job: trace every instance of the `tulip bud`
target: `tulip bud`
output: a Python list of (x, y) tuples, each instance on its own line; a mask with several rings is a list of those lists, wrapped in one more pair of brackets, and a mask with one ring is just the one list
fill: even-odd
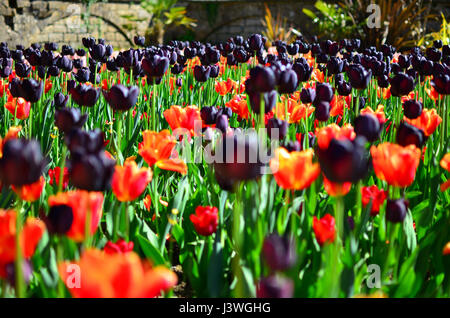
[(315, 118), (319, 121), (326, 121), (329, 119), (330, 115), (330, 106), (329, 102), (325, 101), (320, 101), (316, 104), (315, 105)]
[(403, 122), (402, 122), (399, 127), (397, 131), (397, 133), (396, 140), (398, 144), (402, 146), (406, 146), (412, 144), (419, 148), (421, 148), (423, 145), (425, 141), (425, 137), (424, 132), (420, 129), (407, 123)]
[(369, 142), (373, 142), (379, 138), (379, 134), (381, 129), (380, 124), (378, 120), (375, 115), (369, 114), (361, 114), (355, 119), (354, 126), (354, 130), (356, 135), (360, 135), (365, 137)]
[(205, 106), (200, 110), (200, 114), (203, 121), (206, 125), (211, 125), (215, 123), (218, 111), (216, 107), (212, 106)]
[(414, 119), (420, 116), (422, 112), (423, 108), (423, 106), (422, 102), (414, 100), (415, 99), (411, 99), (404, 102), (403, 105), (405, 117), (409, 119)]
[(81, 115), (79, 108), (60, 108), (55, 111), (55, 124), (59, 130), (66, 134), (70, 132), (72, 129), (79, 128), (83, 126), (87, 119), (87, 114)]
[(396, 200), (390, 199), (387, 200), (386, 211), (386, 220), (393, 223), (398, 223), (403, 222), (404, 218), (405, 218), (407, 213), (408, 205), (407, 201), (404, 200), (406, 199), (398, 199)]
[(119, 111), (126, 111), (132, 108), (136, 104), (139, 93), (139, 88), (135, 86), (126, 87), (120, 84), (114, 84), (109, 91), (102, 90), (103, 95), (108, 103), (114, 110)]
[(99, 89), (95, 89), (95, 88), (88, 85), (84, 85), (80, 84), (79, 85), (69, 90), (69, 92), (71, 95), (74, 102), (81, 106), (84, 106), (91, 107), (96, 104), (97, 101), (99, 97), (100, 92)]
[(282, 271), (288, 269), (294, 265), (297, 257), (295, 248), (295, 244), (293, 240), (286, 237), (281, 237), (275, 234), (271, 234), (265, 238), (262, 249), (263, 258), (269, 266), (272, 271)]
[(404, 73), (398, 73), (390, 80), (391, 88), (391, 94), (394, 96), (404, 96), (409, 94), (414, 88), (414, 79), (408, 75)]
[(280, 140), (285, 138), (286, 135), (288, 130), (288, 124), (287, 122), (277, 118), (272, 117), (268, 120), (267, 127), (267, 133), (269, 137), (269, 138), (274, 139)]
[(316, 93), (314, 89), (310, 88), (302, 88), (301, 92), (300, 93), (300, 99), (302, 103), (307, 104), (312, 103), (314, 100), (316, 96)]

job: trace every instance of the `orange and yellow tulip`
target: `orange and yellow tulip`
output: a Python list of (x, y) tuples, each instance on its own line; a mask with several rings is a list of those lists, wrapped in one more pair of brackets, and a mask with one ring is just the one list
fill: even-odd
[(134, 160), (126, 160), (123, 166), (116, 166), (112, 181), (112, 190), (115, 195), (119, 201), (124, 202), (134, 201), (136, 199), (143, 193), (148, 184), (152, 178), (152, 171), (147, 168), (139, 168)]

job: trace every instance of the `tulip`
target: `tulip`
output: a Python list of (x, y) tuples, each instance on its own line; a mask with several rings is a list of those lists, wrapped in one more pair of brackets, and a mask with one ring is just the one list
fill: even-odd
[(404, 114), (408, 119), (415, 119), (421, 115), (423, 108), (423, 106), (422, 102), (412, 99), (403, 102)]
[(449, 95), (450, 93), (450, 75), (448, 74), (434, 74), (432, 82), (431, 80), (431, 84), (439, 94), (444, 95)]
[(298, 81), (300, 82), (304, 82), (309, 80), (311, 76), (313, 69), (313, 68), (308, 65), (305, 60), (304, 62), (298, 61), (297, 61), (293, 64), (292, 69), (296, 72)]
[(23, 200), (29, 202), (33, 202), (39, 199), (44, 188), (45, 184), (45, 180), (43, 176), (41, 176), (38, 181), (34, 183), (16, 187), (16, 186), (12, 185), (11, 187), (14, 192)]
[[(69, 276), (71, 272), (69, 266), (73, 265), (73, 262), (64, 262), (58, 264), (58, 268), (61, 279), (66, 285), (73, 297), (78, 298), (151, 298), (159, 296), (162, 291), (167, 291), (176, 285), (177, 281), (176, 274), (162, 266), (157, 266), (152, 268), (144, 265), (137, 254), (133, 252), (126, 253), (110, 254), (98, 250), (88, 249), (81, 256), (80, 260), (74, 263), (80, 268), (81, 276), (80, 286), (73, 286), (70, 282)], [(117, 284), (118, 277), (126, 277), (130, 278), (126, 280), (121, 279), (121, 284)]]
[(47, 216), (43, 217), (43, 219), (48, 229), (49, 233), (53, 234), (62, 235), (66, 235), (71, 228), (74, 220), (74, 215), (71, 206), (64, 204), (60, 204), (58, 205), (54, 205), (50, 207), (50, 210)]
[(9, 96), (7, 101), (5, 104), (5, 108), (16, 118), (22, 120), (27, 119), (29, 116), (31, 108), (31, 103), (20, 97), (16, 98)]
[(297, 190), (302, 190), (309, 187), (317, 178), (319, 176), (320, 172), (319, 164), (312, 162), (313, 154), (313, 150), (309, 149), (304, 151), (295, 151), (289, 152), (284, 148), (278, 148), (275, 152), (275, 157), (270, 160), (270, 167), (274, 175), (274, 177), (278, 185), (284, 189)]
[(272, 110), (276, 103), (277, 94), (275, 90), (265, 93), (249, 93), (250, 105), (254, 113), (259, 114), (260, 114), (261, 110), (261, 94), (263, 98), (264, 113), (266, 114)]
[(11, 94), (15, 97), (21, 97), (27, 101), (33, 103), (37, 102), (40, 98), (42, 94), (43, 90), (43, 82), (38, 82), (35, 80), (26, 78), (21, 81), (17, 80), (10, 83), (10, 88)]
[(354, 141), (346, 138), (336, 139), (331, 139), (331, 140), (326, 148), (321, 147), (320, 140), (317, 149), (317, 153), (321, 169), (324, 174), (330, 181), (338, 183), (350, 182), (354, 182), (362, 178), (368, 170), (368, 160), (365, 148), (365, 143), (366, 141), (364, 137), (357, 137)]
[(357, 136), (359, 135), (365, 137), (369, 142), (373, 142), (377, 140), (381, 131), (381, 127), (379, 122), (376, 116), (368, 113), (366, 114), (362, 114), (358, 116), (355, 120), (354, 125), (354, 129)]
[[(89, 235), (94, 235), (99, 225), (102, 216), (103, 194), (99, 192), (89, 192), (81, 190), (77, 190), (75, 191), (63, 192), (50, 196), (48, 200), (48, 203), (51, 208), (58, 205), (58, 209), (53, 213), (62, 213), (59, 206), (64, 205), (72, 208), (73, 220), (69, 230), (66, 232), (66, 236), (77, 242), (82, 242), (86, 237), (86, 224), (90, 224)], [(62, 225), (57, 222), (64, 222), (70, 223), (70, 215), (65, 207), (65, 216), (51, 216), (55, 218), (61, 217), (62, 219), (55, 223), (62, 228), (67, 227), (67, 223)]]
[(372, 73), (371, 69), (367, 70), (362, 66), (359, 64), (352, 64), (348, 66), (347, 75), (348, 75), (351, 86), (356, 89), (366, 89), (370, 81), (371, 75), (372, 77)]
[(349, 96), (351, 94), (351, 90), (352, 88), (350, 84), (344, 81), (344, 82), (339, 83), (337, 86), (337, 91), (340, 96)]
[(102, 131), (98, 129), (91, 131), (86, 131), (79, 129), (72, 129), (65, 137), (65, 142), (71, 152), (78, 152), (97, 153), (103, 150), (104, 144), (103, 139), (103, 135)]
[(298, 85), (298, 81), (296, 72), (291, 69), (288, 69), (281, 72), (278, 82), (278, 92), (281, 94), (292, 94), (296, 89)]
[(391, 87), (390, 91), (393, 96), (401, 96), (408, 95), (414, 88), (414, 79), (410, 76), (404, 73), (397, 73), (390, 81)]
[(226, 133), (228, 129), (229, 125), (228, 121), (228, 117), (225, 115), (218, 115), (216, 119), (215, 125), (216, 123), (216, 128), (220, 130), (222, 133)]
[(169, 64), (169, 59), (166, 57), (161, 56), (157, 55), (152, 55), (154, 56), (149, 56), (145, 57), (142, 61), (142, 67), (143, 69), (149, 77), (155, 78), (159, 78), (163, 76), (166, 72), (168, 70)]
[(275, 88), (276, 80), (275, 75), (273, 71), (270, 67), (265, 67), (257, 66), (257, 67), (250, 69), (250, 76), (248, 80), (249, 81), (247, 85), (251, 85), (251, 91), (257, 93), (271, 92)]
[(69, 177), (72, 184), (77, 188), (89, 191), (103, 191), (108, 190), (113, 176), (115, 163), (114, 161), (106, 156), (104, 152), (92, 153), (85, 153), (80, 151), (71, 152), (71, 156), (67, 164), (69, 172)]
[[(448, 153), (444, 155), (440, 162), (440, 166), (447, 171), (450, 172), (450, 153)], [(441, 184), (440, 189), (441, 187), (441, 191), (444, 191), (450, 188), (450, 179), (448, 179), (445, 183)]]
[(329, 102), (325, 101), (319, 101), (314, 105), (316, 106), (315, 111), (315, 116), (318, 121), (320, 121), (324, 122), (328, 120), (330, 116), (330, 106)]
[(362, 203), (365, 208), (371, 201), (371, 208), (370, 215), (375, 216), (379, 213), (380, 207), (383, 204), (387, 197), (387, 191), (380, 189), (375, 185), (373, 185), (369, 187), (361, 187)]
[(267, 127), (267, 133), (269, 137), (269, 138), (274, 139), (280, 140), (285, 138), (286, 135), (288, 130), (288, 124), (286, 121), (276, 118), (273, 117), (268, 120)]
[[(49, 169), (48, 174), (50, 179), (49, 182), (50, 185), (54, 185), (54, 184), (59, 187), (60, 183), (61, 172), (61, 168), (60, 167), (56, 167), (53, 169)], [(62, 182), (62, 187), (61, 187), (63, 190), (67, 188), (69, 180), (69, 175), (67, 167), (64, 167), (63, 171)]]
[(423, 148), (422, 147), (425, 141), (425, 136), (424, 132), (420, 129), (407, 123), (402, 122), (404, 123), (401, 123), (397, 131), (396, 140), (399, 145), (403, 146), (414, 145), (419, 148)]
[(127, 253), (132, 252), (134, 247), (134, 243), (132, 241), (128, 242), (122, 239), (120, 239), (115, 243), (109, 241), (105, 244), (104, 248), (104, 252), (107, 254), (123, 254)]
[(316, 86), (315, 93), (316, 91), (316, 96), (313, 103), (317, 103), (321, 101), (328, 102), (328, 103), (332, 101), (334, 94), (332, 87), (327, 83), (317, 83)]
[(330, 243), (334, 242), (336, 235), (335, 221), (334, 217), (327, 213), (320, 220), (314, 215), (313, 222), (313, 229), (318, 242), (322, 247), (326, 243)]
[(307, 104), (312, 103), (314, 100), (316, 96), (316, 93), (314, 89), (310, 88), (302, 88), (301, 92), (300, 93), (300, 99), (302, 103)]
[(85, 113), (83, 116), (78, 108), (64, 108), (66, 107), (55, 110), (55, 124), (59, 130), (66, 134), (70, 132), (71, 130), (75, 129), (82, 128), (87, 119), (87, 115)]
[(52, 104), (52, 106), (53, 106), (58, 109), (58, 108), (62, 108), (66, 107), (68, 100), (68, 96), (66, 96), (60, 92), (59, 92), (55, 94), (54, 97)]
[(407, 213), (408, 205), (407, 201), (404, 200), (406, 199), (399, 199), (395, 200), (389, 199), (387, 200), (386, 211), (386, 220), (393, 223), (398, 223), (403, 222), (404, 218), (405, 218)]
[(257, 289), (257, 298), (292, 298), (294, 291), (294, 284), (292, 280), (287, 278), (282, 277), (277, 275), (273, 275), (265, 278), (262, 278), (258, 284)]
[(420, 116), (415, 119), (404, 118), (405, 122), (406, 122), (420, 129), (424, 132), (427, 137), (431, 135), (437, 128), (442, 121), (442, 119), (437, 113), (436, 109), (428, 109), (424, 108)]
[(99, 97), (100, 92), (99, 89), (94, 88), (88, 85), (82, 85), (80, 84), (73, 88), (68, 92), (71, 94), (73, 101), (79, 105), (80, 106), (84, 106), (91, 107), (95, 105)]
[(109, 92), (104, 90), (103, 89), (103, 94), (108, 103), (114, 110), (119, 111), (126, 111), (132, 108), (136, 104), (139, 93), (139, 88), (135, 86), (126, 87), (120, 84), (115, 84), (110, 88)]
[(190, 214), (190, 219), (193, 224), (195, 229), (198, 234), (204, 236), (208, 236), (212, 235), (216, 231), (218, 224), (218, 210), (216, 207), (206, 206), (198, 206), (195, 211), (195, 214)]
[(175, 138), (170, 134), (169, 130), (164, 130), (160, 132), (155, 132), (147, 130), (143, 132), (143, 142), (139, 144), (138, 149), (139, 155), (143, 157), (146, 163), (151, 167), (155, 165), (161, 169), (165, 170), (176, 171), (182, 174), (187, 174), (187, 164), (179, 158), (172, 154), (176, 154), (175, 147), (177, 142)]
[(196, 122), (201, 122), (201, 115), (199, 109), (195, 106), (187, 106), (183, 108), (177, 105), (173, 105), (168, 109), (163, 112), (164, 117), (173, 131), (177, 129), (183, 129), (189, 131), (191, 137), (199, 133), (195, 131), (196, 126)]
[(196, 65), (194, 68), (194, 76), (195, 80), (202, 83), (207, 81), (208, 80), (210, 76), (211, 68), (210, 66)]
[(144, 168), (138, 168), (135, 161), (127, 160), (123, 166), (116, 166), (112, 181), (112, 190), (115, 195), (119, 201), (124, 202), (128, 202), (136, 200), (144, 191), (152, 178), (152, 173), (150, 169)]
[(9, 139), (3, 146), (2, 150), (3, 154), (2, 158), (0, 158), (0, 179), (5, 183), (19, 187), (20, 186), (32, 184), (38, 181), (41, 176), (46, 163), (41, 151), (39, 142), (34, 140), (18, 139)]
[(344, 183), (337, 182), (333, 182), (329, 180), (324, 176), (323, 177), (323, 183), (325, 191), (331, 196), (335, 197), (339, 197), (347, 195), (351, 188), (352, 184), (351, 182), (342, 182)]
[[(16, 259), (16, 247), (14, 243), (16, 234), (16, 227), (15, 227), (17, 215), (16, 211), (12, 210), (0, 210), (0, 242), (2, 247), (8, 247), (0, 249), (0, 277), (4, 278), (12, 276), (11, 269), (8, 264), (14, 263)], [(28, 216), (19, 235), (20, 237), (22, 257), (26, 260), (28, 260), (32, 257), (39, 242), (45, 231), (45, 224), (41, 220)]]
[(239, 133), (235, 133), (227, 136), (221, 136), (217, 145), (214, 164), (214, 169), (216, 170), (216, 174), (223, 178), (227, 178), (231, 182), (236, 182), (254, 179), (260, 175), (262, 166), (260, 159), (260, 154), (258, 150), (260, 146), (258, 140), (256, 133), (245, 134)]
[(419, 164), (421, 153), (420, 149), (413, 145), (410, 145), (405, 147), (395, 144), (387, 143), (383, 143), (377, 146), (372, 146), (370, 150), (372, 157), (374, 170), (376, 175), (379, 179), (384, 180), (389, 184), (393, 186), (404, 187), (411, 185), (414, 180), (417, 168)]
[(282, 237), (275, 234), (271, 234), (264, 239), (262, 250), (262, 254), (264, 259), (269, 266), (272, 271), (282, 271), (288, 269), (294, 265), (297, 257), (295, 247), (295, 242), (291, 239), (286, 238), (288, 237)]

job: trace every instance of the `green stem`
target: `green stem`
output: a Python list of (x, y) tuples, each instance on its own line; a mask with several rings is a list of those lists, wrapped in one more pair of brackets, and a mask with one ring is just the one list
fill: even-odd
[(16, 218), (15, 246), (16, 250), (15, 271), (16, 298), (24, 298), (25, 294), (25, 284), (23, 274), (23, 257), (20, 242), (20, 238), (22, 230), (22, 217), (21, 212), (23, 205), (23, 201), (19, 198), (17, 198), (18, 202)]

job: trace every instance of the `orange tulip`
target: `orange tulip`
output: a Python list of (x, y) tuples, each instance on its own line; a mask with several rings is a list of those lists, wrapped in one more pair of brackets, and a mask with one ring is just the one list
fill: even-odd
[(334, 117), (339, 115), (343, 116), (344, 111), (344, 107), (346, 108), (350, 108), (352, 95), (345, 96), (335, 95), (330, 103), (331, 110), (330, 108), (330, 116)]
[[(289, 123), (297, 123), (304, 119), (308, 116), (309, 117), (314, 111), (314, 107), (310, 105), (306, 105), (299, 102), (292, 98), (289, 98), (287, 104), (287, 112), (289, 116)], [(276, 104), (275, 111), (276, 117), (280, 119), (285, 120), (285, 98), (283, 95), (281, 98), (282, 102)]]
[(442, 122), (442, 118), (438, 115), (436, 109), (428, 109), (424, 108), (421, 115), (415, 119), (409, 119), (405, 117), (404, 118), (405, 121), (410, 124), (420, 129), (424, 132), (426, 136), (430, 136), (436, 129), (438, 125)]
[(331, 196), (344, 196), (350, 191), (352, 183), (351, 182), (337, 183), (329, 181), (325, 176), (323, 176), (324, 180), (323, 179), (325, 191)]
[(318, 176), (320, 172), (320, 168), (318, 163), (312, 163), (313, 153), (313, 149), (308, 149), (304, 151), (296, 152), (289, 152), (284, 148), (279, 148), (275, 150), (275, 157), (270, 160), (270, 167), (274, 175), (274, 177), (278, 185), (284, 189), (297, 190), (302, 190), (309, 187)]
[(371, 107), (367, 106), (367, 107), (361, 110), (361, 114), (371, 114), (377, 117), (378, 121), (379, 121), (380, 125), (382, 125), (387, 121), (386, 118), (384, 111), (384, 105), (382, 105), (380, 104), (374, 112)]
[(143, 200), (144, 207), (145, 207), (147, 211), (150, 211), (151, 205), (152, 202), (151, 197), (150, 195), (146, 195), (144, 199)]
[[(176, 285), (177, 281), (177, 277), (175, 273), (162, 266), (152, 268), (147, 264), (142, 262), (137, 254), (133, 252), (109, 254), (95, 249), (89, 249), (84, 252), (80, 260), (76, 262), (64, 262), (59, 264), (58, 268), (61, 279), (64, 281), (72, 296), (76, 298), (152, 298), (160, 295), (161, 291), (166, 291)], [(79, 269), (79, 284), (77, 287), (75, 273), (71, 265), (73, 264), (77, 265)]]
[(443, 251), (443, 255), (450, 255), (450, 241), (444, 246)]
[(156, 132), (147, 130), (143, 132), (143, 142), (139, 144), (139, 153), (150, 167), (155, 165), (161, 169), (175, 171), (185, 174), (187, 173), (187, 165), (179, 158), (171, 158), (172, 154), (176, 155), (176, 151), (174, 150), (176, 143), (175, 137), (170, 134), (169, 130), (164, 130), (160, 132)]
[[(77, 242), (82, 242), (85, 238), (86, 224), (89, 220), (90, 228), (90, 235), (93, 235), (96, 231), (99, 225), (102, 216), (103, 194), (100, 192), (91, 192), (80, 190), (76, 190), (76, 191), (62, 192), (49, 197), (48, 202), (50, 207), (58, 205), (66, 205), (72, 207), (73, 217), (73, 221), (70, 229), (66, 234), (66, 236)], [(87, 219), (89, 213), (91, 219)]]
[(346, 124), (342, 127), (335, 124), (331, 124), (327, 126), (320, 129), (316, 132), (316, 136), (318, 145), (321, 149), (326, 149), (332, 139), (337, 139), (346, 138), (351, 140), (355, 139), (356, 135), (353, 128), (350, 124)]
[(246, 96), (244, 95), (235, 95), (230, 101), (225, 104), (227, 107), (231, 108), (233, 112), (237, 114), (240, 118), (244, 119), (248, 119), (250, 114), (249, 109), (247, 103)]
[(23, 200), (29, 202), (33, 202), (39, 199), (40, 196), (44, 188), (45, 184), (45, 180), (43, 176), (41, 176), (39, 180), (36, 182), (31, 184), (18, 187), (17, 187), (13, 185), (11, 187), (14, 192)]
[(6, 109), (14, 116), (18, 119), (23, 120), (28, 118), (30, 111), (31, 107), (31, 103), (20, 97), (18, 98), (14, 98), (10, 96), (9, 95), (8, 100), (5, 104)]
[(234, 89), (232, 88), (237, 88), (237, 83), (235, 82), (230, 78), (229, 77), (227, 81), (219, 81), (215, 83), (215, 91), (221, 95), (222, 96), (223, 96), (229, 93)]
[[(6, 278), (5, 265), (14, 262), (16, 257), (15, 239), (16, 229), (15, 227), (17, 214), (14, 210), (0, 210), (0, 277)], [(34, 254), (35, 249), (45, 230), (45, 224), (39, 219), (28, 217), (25, 222), (20, 237), (20, 241), (21, 251), (25, 259), (29, 259)]]
[(202, 122), (199, 109), (195, 106), (187, 106), (183, 108), (176, 105), (172, 105), (169, 109), (165, 110), (163, 114), (165, 118), (172, 130), (178, 129), (182, 128), (188, 130), (191, 136), (193, 136), (198, 133), (194, 131), (196, 121), (200, 121), (200, 128)]
[(123, 166), (116, 166), (112, 181), (112, 190), (118, 200), (122, 202), (126, 202), (133, 201), (139, 197), (143, 192), (152, 178), (152, 171), (147, 168), (138, 168), (136, 162), (133, 160), (126, 160)]
[(370, 150), (373, 160), (373, 165), (376, 176), (380, 179), (385, 181), (392, 186), (405, 187), (411, 185), (414, 180), (417, 168), (419, 164), (422, 151), (412, 144), (405, 147), (395, 144), (386, 142), (376, 146), (372, 146)]
[[(441, 159), (440, 163), (441, 167), (449, 172), (450, 172), (450, 153), (448, 153)], [(445, 183), (441, 184), (440, 189), (441, 187), (441, 191), (444, 191), (450, 188), (450, 179), (448, 179)]]

